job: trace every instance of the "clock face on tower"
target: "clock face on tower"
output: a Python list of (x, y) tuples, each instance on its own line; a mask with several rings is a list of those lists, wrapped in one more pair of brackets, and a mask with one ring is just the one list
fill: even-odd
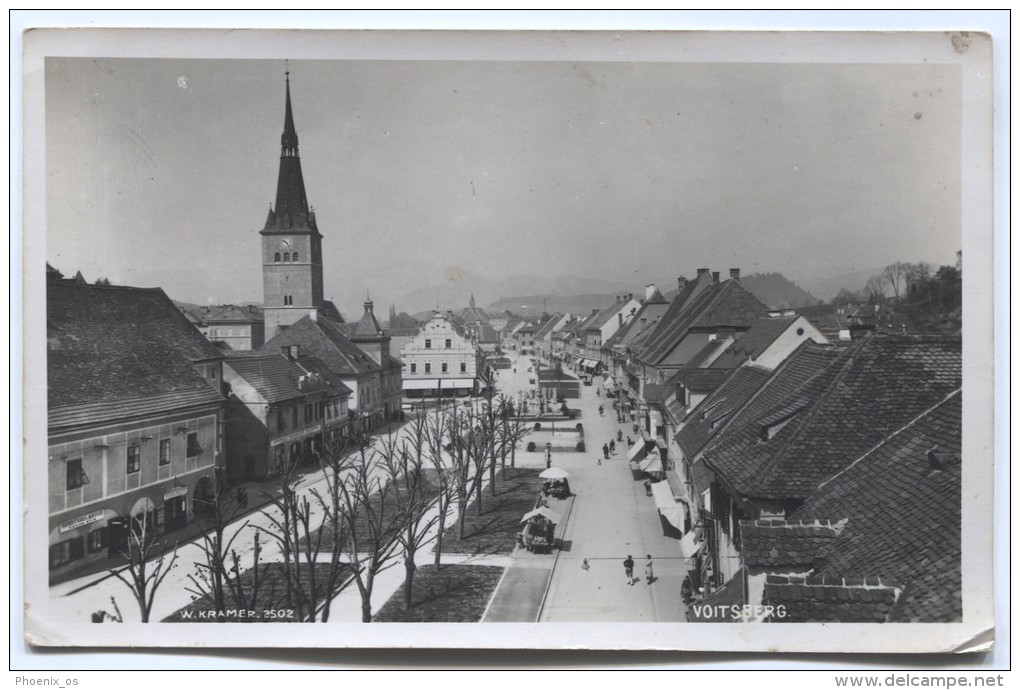
[(281, 241), (281, 247), (284, 249), (289, 249), (291, 246), (291, 242), (290, 238), (283, 238)]

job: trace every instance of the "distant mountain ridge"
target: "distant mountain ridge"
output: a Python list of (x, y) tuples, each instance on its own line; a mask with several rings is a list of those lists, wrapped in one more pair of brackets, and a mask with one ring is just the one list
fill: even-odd
[(772, 273), (757, 273), (746, 276), (740, 278), (741, 284), (761, 300), (773, 307), (779, 309), (786, 309), (797, 308), (817, 304), (819, 299), (780, 273), (774, 272)]
[(527, 300), (538, 301), (537, 313), (541, 313), (541, 300), (565, 297), (620, 294), (626, 292), (638, 293), (639, 289), (635, 286), (618, 281), (572, 275), (561, 275), (552, 278), (532, 275), (517, 275), (498, 280), (490, 280), (475, 276), (468, 276), (463, 280), (423, 287), (396, 297), (393, 301), (399, 311), (405, 311), (411, 314), (434, 310), (438, 306), (442, 310), (457, 310), (467, 306), (470, 298), (473, 294), (477, 304), (487, 309), (493, 304), (505, 302), (509, 304), (516, 302), (516, 309), (506, 306), (513, 311), (519, 311), (522, 304), (533, 306)]

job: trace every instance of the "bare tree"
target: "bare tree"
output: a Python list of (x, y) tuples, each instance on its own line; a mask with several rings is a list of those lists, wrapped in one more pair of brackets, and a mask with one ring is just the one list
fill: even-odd
[(496, 432), (499, 458), (504, 479), (506, 479), (506, 460), (509, 455), (511, 468), (515, 468), (515, 455), (517, 447), (529, 432), (525, 422), (518, 413), (511, 398), (501, 395), (497, 402), (497, 417)]
[(371, 601), (376, 575), (393, 565), (397, 554), (393, 546), (405, 518), (397, 504), (395, 484), (386, 478), (384, 457), (396, 451), (392, 436), (381, 444), (381, 451), (359, 443), (359, 450), (337, 466), (336, 493), (330, 496), (332, 503), (324, 504), (330, 519), (339, 522), (346, 519), (347, 529), (343, 534), (335, 536), (334, 549), (343, 552), (353, 570), (353, 576), (361, 596), (362, 622), (372, 622)]
[(315, 520), (312, 501), (305, 495), (298, 495), (296, 465), (290, 465), (282, 471), (279, 494), (265, 494), (269, 504), (260, 512), (269, 520), (271, 528), (256, 527), (279, 547), (283, 558), (283, 600), (288, 608), (293, 608), (297, 620), (313, 622), (318, 619), (318, 608), (320, 600), (328, 601), (333, 595), (332, 582), (327, 582), (324, 586), (317, 570), (318, 559), (323, 547), (325, 516), (321, 515)]
[(275, 609), (277, 602), (274, 595), (276, 591), (275, 581), (271, 582), (269, 594), (265, 594), (264, 588), (266, 581), (260, 562), (262, 548), (260, 534), (257, 530), (252, 530), (252, 562), (247, 568), (242, 567), (241, 558), (234, 546), (235, 542), (250, 525), (246, 521), (227, 536), (228, 528), (236, 516), (240, 507), (233, 496), (219, 488), (209, 515), (198, 518), (197, 523), (201, 532), (201, 538), (197, 543), (202, 555), (201, 560), (194, 563), (195, 571), (187, 576), (190, 584), (185, 589), (199, 599), (207, 599), (212, 602), (217, 620), (225, 620), (225, 611), (230, 608), (247, 610), (264, 609)]
[(435, 416), (424, 416), (427, 455), (432, 467), (436, 474), (438, 482), (436, 504), (437, 518), (436, 543), (434, 551), (434, 562), (437, 567), (441, 565), (442, 545), (450, 506), (456, 495), (457, 482), (452, 464), (444, 455), (444, 440), (446, 436), (446, 413), (440, 414), (437, 409)]
[(885, 286), (887, 280), (883, 273), (869, 278), (865, 287), (865, 291), (869, 296), (870, 300), (874, 302), (882, 302), (885, 298)]
[(440, 516), (432, 509), (437, 500), (431, 488), (426, 473), (429, 448), (427, 420), (419, 414), (409, 424), (400, 447), (392, 452), (383, 452), (383, 458), (387, 481), (395, 487), (396, 508), (404, 516), (396, 537), (401, 547), (405, 568), (404, 595), (404, 608), (409, 610), (413, 602), (413, 577), (417, 568), (415, 559), (419, 550), (436, 538), (432, 531)]
[(478, 470), (477, 436), (474, 427), (475, 417), (468, 408), (460, 408), (455, 404), (445, 418), (446, 422), (444, 430), (450, 470), (449, 476), (453, 483), (453, 490), (457, 498), (458, 510), (458, 539), (464, 539), (467, 502), (476, 488), (479, 495), (481, 474)]
[(896, 299), (899, 300), (900, 296), (901, 287), (905, 280), (910, 267), (909, 264), (902, 262), (896, 262), (887, 266), (883, 271), (882, 276), (892, 289)]
[(157, 591), (176, 564), (177, 556), (177, 547), (176, 542), (169, 551), (165, 540), (157, 544), (150, 522), (149, 512), (131, 518), (127, 536), (126, 548), (121, 552), (127, 560), (127, 566), (120, 570), (109, 570), (112, 574), (129, 588), (139, 607), (142, 623), (148, 623)]

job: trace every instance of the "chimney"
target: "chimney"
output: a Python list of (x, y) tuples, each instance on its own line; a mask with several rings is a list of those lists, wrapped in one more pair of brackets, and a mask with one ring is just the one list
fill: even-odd
[(719, 284), (720, 272), (716, 271), (717, 272), (712, 272), (712, 283), (715, 284)]
[(628, 293), (627, 297), (627, 301), (632, 301), (633, 299), (633, 293)]
[(740, 278), (740, 268), (730, 268), (729, 273), (730, 271), (730, 279), (734, 280), (739, 282)]
[(309, 310), (309, 317), (312, 322), (317, 322), (318, 318), (318, 309), (314, 308)]
[(709, 268), (698, 268), (697, 271), (697, 275), (698, 279), (699, 279), (708, 275), (709, 273)]
[(285, 345), (280, 348), (282, 355), (291, 360), (297, 360), (299, 353), (299, 345)]
[(618, 316), (618, 326), (622, 328), (623, 322), (623, 313), (619, 311)]
[(686, 287), (687, 279), (683, 276), (679, 276), (677, 279), (678, 290), (682, 290)]

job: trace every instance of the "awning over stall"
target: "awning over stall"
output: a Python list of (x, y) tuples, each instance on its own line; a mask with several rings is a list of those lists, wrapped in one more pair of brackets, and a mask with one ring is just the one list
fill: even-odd
[(642, 472), (652, 473), (663, 472), (663, 467), (660, 456), (657, 449), (653, 448), (653, 452), (647, 455), (644, 461), (640, 463), (639, 468)]
[(641, 461), (645, 456), (648, 447), (646, 443), (642, 441), (638, 441), (629, 449), (627, 459), (632, 465)]
[(682, 532), (684, 523), (685, 511), (684, 506), (676, 501), (667, 481), (661, 481), (651, 484), (651, 488), (656, 507), (669, 524)]
[(470, 389), (474, 387), (474, 379), (468, 378), (463, 379), (403, 379), (402, 385), (403, 390), (417, 390), (440, 389), (444, 390), (463, 389)]

